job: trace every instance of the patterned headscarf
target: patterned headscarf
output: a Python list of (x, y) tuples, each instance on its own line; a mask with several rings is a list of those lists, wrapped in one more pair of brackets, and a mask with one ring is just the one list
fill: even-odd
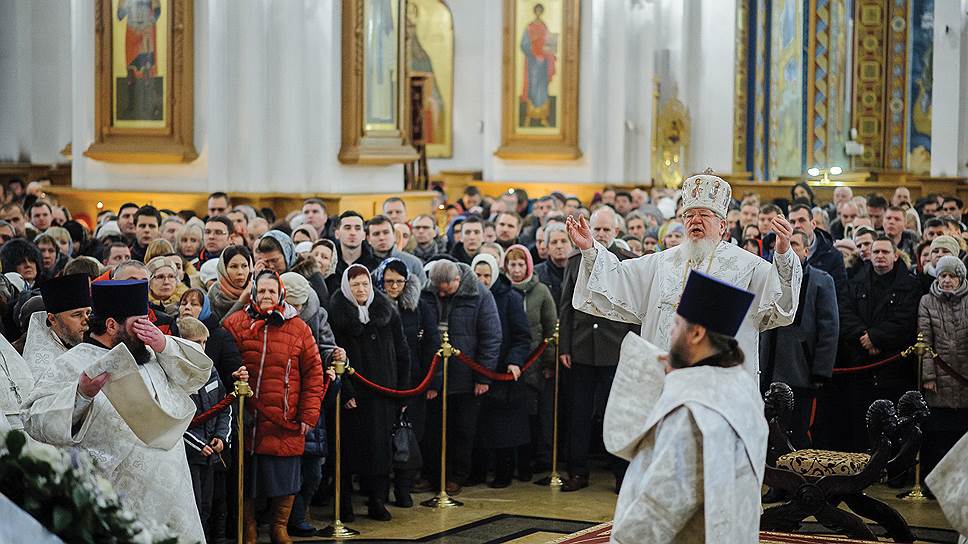
[(373, 273), (374, 281), (374, 287), (378, 289), (382, 292), (385, 292), (384, 277), (386, 269), (388, 268), (403, 276), (405, 280), (409, 279), (410, 272), (403, 261), (394, 257), (386, 258)]

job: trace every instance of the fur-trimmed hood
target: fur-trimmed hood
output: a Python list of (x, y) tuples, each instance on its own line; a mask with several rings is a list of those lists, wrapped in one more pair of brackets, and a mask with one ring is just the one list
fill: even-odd
[[(348, 300), (341, 291), (336, 291), (331, 298), (329, 310), (329, 320), (334, 329), (345, 331), (349, 335), (356, 336), (362, 334), (365, 325), (359, 320), (359, 314), (356, 304)], [(369, 307), (370, 324), (376, 327), (384, 327), (392, 320), (395, 309), (391, 300), (377, 289), (374, 293), (373, 300)]]

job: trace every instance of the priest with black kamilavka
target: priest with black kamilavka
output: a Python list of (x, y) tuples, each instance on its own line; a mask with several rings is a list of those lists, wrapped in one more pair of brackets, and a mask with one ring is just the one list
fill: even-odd
[(607, 406), (604, 430), (605, 445), (611, 453), (631, 461), (616, 506), (611, 541), (625, 544), (679, 542), (758, 543), (761, 486), (764, 473), (768, 428), (754, 378), (743, 368), (744, 354), (735, 337), (756, 295), (693, 270), (689, 276), (676, 310), (668, 355), (633, 332), (627, 336)]
[(197, 344), (165, 335), (148, 320), (148, 283), (142, 280), (98, 281), (91, 286), (93, 309), (84, 341), (53, 360), (24, 403), (26, 431), (36, 440), (61, 447), (79, 447), (88, 451), (131, 510), (144, 518), (167, 525), (187, 542), (205, 541), (196, 506), (182, 436), (195, 414), (195, 405), (189, 396), (207, 383), (213, 364)]
[(77, 345), (83, 343), (91, 311), (91, 293), (90, 280), (88, 274), (70, 274), (51, 279), (40, 285), (45, 311), (36, 312), (30, 316), (29, 324), (23, 356), (35, 377), (41, 377), (53, 360)]

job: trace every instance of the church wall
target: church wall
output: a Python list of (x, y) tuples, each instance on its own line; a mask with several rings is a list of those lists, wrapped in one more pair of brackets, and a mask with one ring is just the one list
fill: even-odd
[(93, 139), (94, 0), (73, 0), (71, 14), (73, 64), (73, 98), (75, 105), (73, 139), (73, 183), (78, 188), (187, 191), (284, 192), (378, 192), (403, 190), (402, 166), (347, 166), (338, 162), (340, 114), (340, 1), (283, 2), (195, 0), (195, 145), (200, 157), (191, 163), (168, 165), (122, 164), (94, 161), (82, 155)]
[(930, 90), (933, 94), (933, 111), (931, 115), (931, 160), (931, 176), (957, 176), (964, 168), (963, 151), (967, 133), (961, 128), (966, 125), (958, 120), (962, 115), (964, 100), (962, 93), (965, 88), (963, 81), (966, 72), (963, 51), (963, 31), (965, 20), (964, 10), (958, 2), (936, 1), (934, 7), (934, 20), (933, 83)]

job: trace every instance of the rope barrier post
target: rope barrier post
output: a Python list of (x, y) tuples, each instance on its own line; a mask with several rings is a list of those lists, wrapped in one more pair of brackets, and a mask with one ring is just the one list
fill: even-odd
[(244, 509), (243, 505), (244, 497), (244, 430), (245, 408), (244, 410), (245, 399), (253, 395), (253, 393), (247, 381), (238, 380), (234, 382), (234, 394), (238, 400), (237, 435), (237, 540), (241, 544), (244, 540)]
[(463, 503), (449, 496), (446, 490), (447, 420), (448, 367), (450, 358), (460, 353), (450, 344), (448, 332), (444, 331), (443, 335), (440, 353), (443, 359), (443, 370), (442, 387), (440, 395), (442, 416), (441, 417), (440, 484), (438, 495), (421, 503), (421, 505), (437, 509), (463, 506)]
[(553, 408), (553, 426), (551, 471), (549, 476), (536, 482), (537, 485), (548, 486), (552, 488), (560, 488), (564, 483), (558, 471), (558, 447), (559, 425), (559, 413), (560, 357), (560, 322), (556, 322), (553, 340), (555, 344), (555, 364), (554, 385)]
[[(335, 452), (334, 475), (334, 510), (333, 523), (320, 531), (320, 536), (338, 539), (350, 538), (361, 533), (344, 525), (340, 519), (341, 511), (341, 435), (342, 385), (337, 391), (336, 396), (335, 419)], [(337, 376), (341, 378), (345, 375), (353, 373), (345, 361), (334, 361), (333, 365)]]
[[(902, 352), (902, 356), (906, 357), (913, 353), (917, 355), (917, 377), (918, 391), (923, 394), (922, 387), (923, 373), (923, 361), (925, 356), (937, 357), (937, 355), (932, 348), (925, 340), (923, 333), (918, 332), (916, 343)], [(928, 497), (924, 494), (921, 484), (921, 467), (920, 446), (916, 455), (915, 473), (915, 480), (913, 488), (908, 493), (903, 493), (898, 497), (903, 500), (915, 502), (920, 502), (927, 501)]]

